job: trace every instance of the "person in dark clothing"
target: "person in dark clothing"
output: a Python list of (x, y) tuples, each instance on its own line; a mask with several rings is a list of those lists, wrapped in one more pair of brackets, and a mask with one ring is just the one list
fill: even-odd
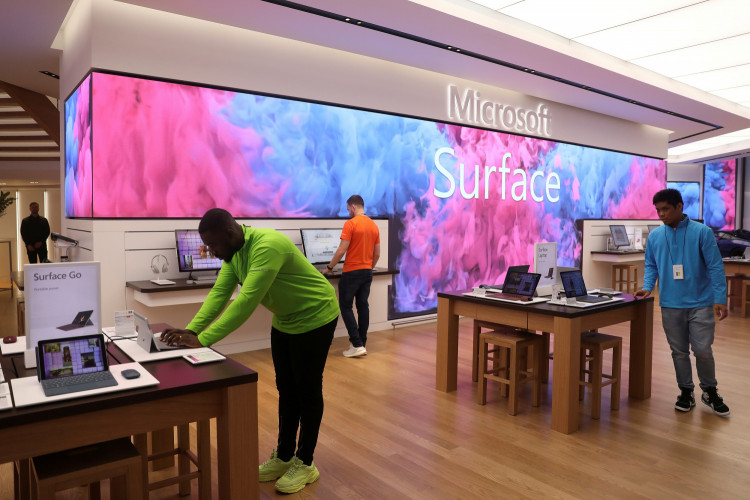
[(48, 262), (48, 254), (46, 241), (50, 234), (50, 227), (47, 219), (39, 215), (39, 204), (36, 202), (32, 202), (29, 207), (31, 212), (29, 216), (23, 219), (20, 228), (20, 233), (26, 247), (28, 258), (30, 263), (37, 263), (37, 258), (39, 263)]

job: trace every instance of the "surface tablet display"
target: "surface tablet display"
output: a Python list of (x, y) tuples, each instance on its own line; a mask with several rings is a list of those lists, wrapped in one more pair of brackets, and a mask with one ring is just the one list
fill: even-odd
[(609, 297), (604, 297), (589, 295), (586, 288), (581, 271), (579, 270), (560, 272), (561, 279), (566, 297), (570, 298), (575, 297), (577, 301), (584, 302), (602, 302), (610, 300), (612, 299)]
[(624, 225), (610, 225), (610, 229), (612, 236), (615, 247), (629, 246), (630, 244), (626, 229)]

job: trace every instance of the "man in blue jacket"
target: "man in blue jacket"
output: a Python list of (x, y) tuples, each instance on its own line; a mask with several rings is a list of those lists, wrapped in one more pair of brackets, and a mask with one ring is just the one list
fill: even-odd
[(714, 340), (715, 316), (722, 321), (727, 315), (726, 297), (727, 293), (724, 267), (713, 232), (709, 227), (689, 219), (683, 212), (683, 201), (680, 192), (674, 189), (666, 189), (656, 193), (652, 199), (660, 220), (665, 224), (649, 234), (645, 256), (645, 275), (643, 288), (635, 293), (636, 298), (648, 297), (656, 284), (657, 276), (659, 281), (659, 295), (663, 326), (672, 354), (678, 385), (681, 391), (675, 404), (675, 410), (689, 412), (695, 405), (691, 360), (689, 351), (691, 346), (696, 359), (696, 365), (700, 386), (703, 391), (701, 401), (712, 409), (718, 416), (729, 417), (729, 409), (717, 392), (717, 382), (715, 376), (715, 363), (711, 346)]

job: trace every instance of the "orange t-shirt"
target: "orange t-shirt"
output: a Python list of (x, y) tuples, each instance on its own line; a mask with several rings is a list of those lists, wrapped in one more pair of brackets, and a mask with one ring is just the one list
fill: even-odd
[(374, 246), (380, 243), (379, 230), (377, 226), (370, 218), (365, 215), (358, 215), (348, 220), (345, 224), (341, 234), (340, 239), (350, 241), (345, 257), (343, 272), (353, 271), (363, 269), (373, 269), (373, 254)]

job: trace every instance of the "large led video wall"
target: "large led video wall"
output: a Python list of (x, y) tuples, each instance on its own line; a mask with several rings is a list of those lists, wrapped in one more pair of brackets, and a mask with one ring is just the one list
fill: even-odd
[[(388, 265), (400, 271), (393, 279), (389, 301), (389, 317), (403, 316), (435, 309), (438, 291), (470, 287), (477, 284), (501, 282), (508, 265), (532, 263), (534, 242), (557, 241), (560, 265), (579, 266), (581, 243), (573, 222), (580, 218), (655, 218), (651, 197), (666, 185), (666, 161), (651, 158), (432, 121), (297, 100), (95, 72), (83, 85), (91, 85), (92, 162), (78, 162), (66, 170), (66, 184), (77, 193), (92, 192), (92, 196), (66, 196), (66, 213), (72, 217), (123, 218), (200, 218), (210, 207), (223, 207), (239, 218), (346, 218), (346, 199), (354, 193), (363, 196), (368, 216), (389, 218)], [(77, 109), (66, 105), (66, 120), (78, 121)], [(80, 88), (70, 99), (83, 99)]]
[(736, 182), (736, 159), (704, 164), (703, 216), (705, 224), (715, 229), (735, 230)]
[(91, 124), (90, 101), (91, 76), (88, 76), (65, 102), (65, 212), (67, 217), (93, 217), (92, 192)]

